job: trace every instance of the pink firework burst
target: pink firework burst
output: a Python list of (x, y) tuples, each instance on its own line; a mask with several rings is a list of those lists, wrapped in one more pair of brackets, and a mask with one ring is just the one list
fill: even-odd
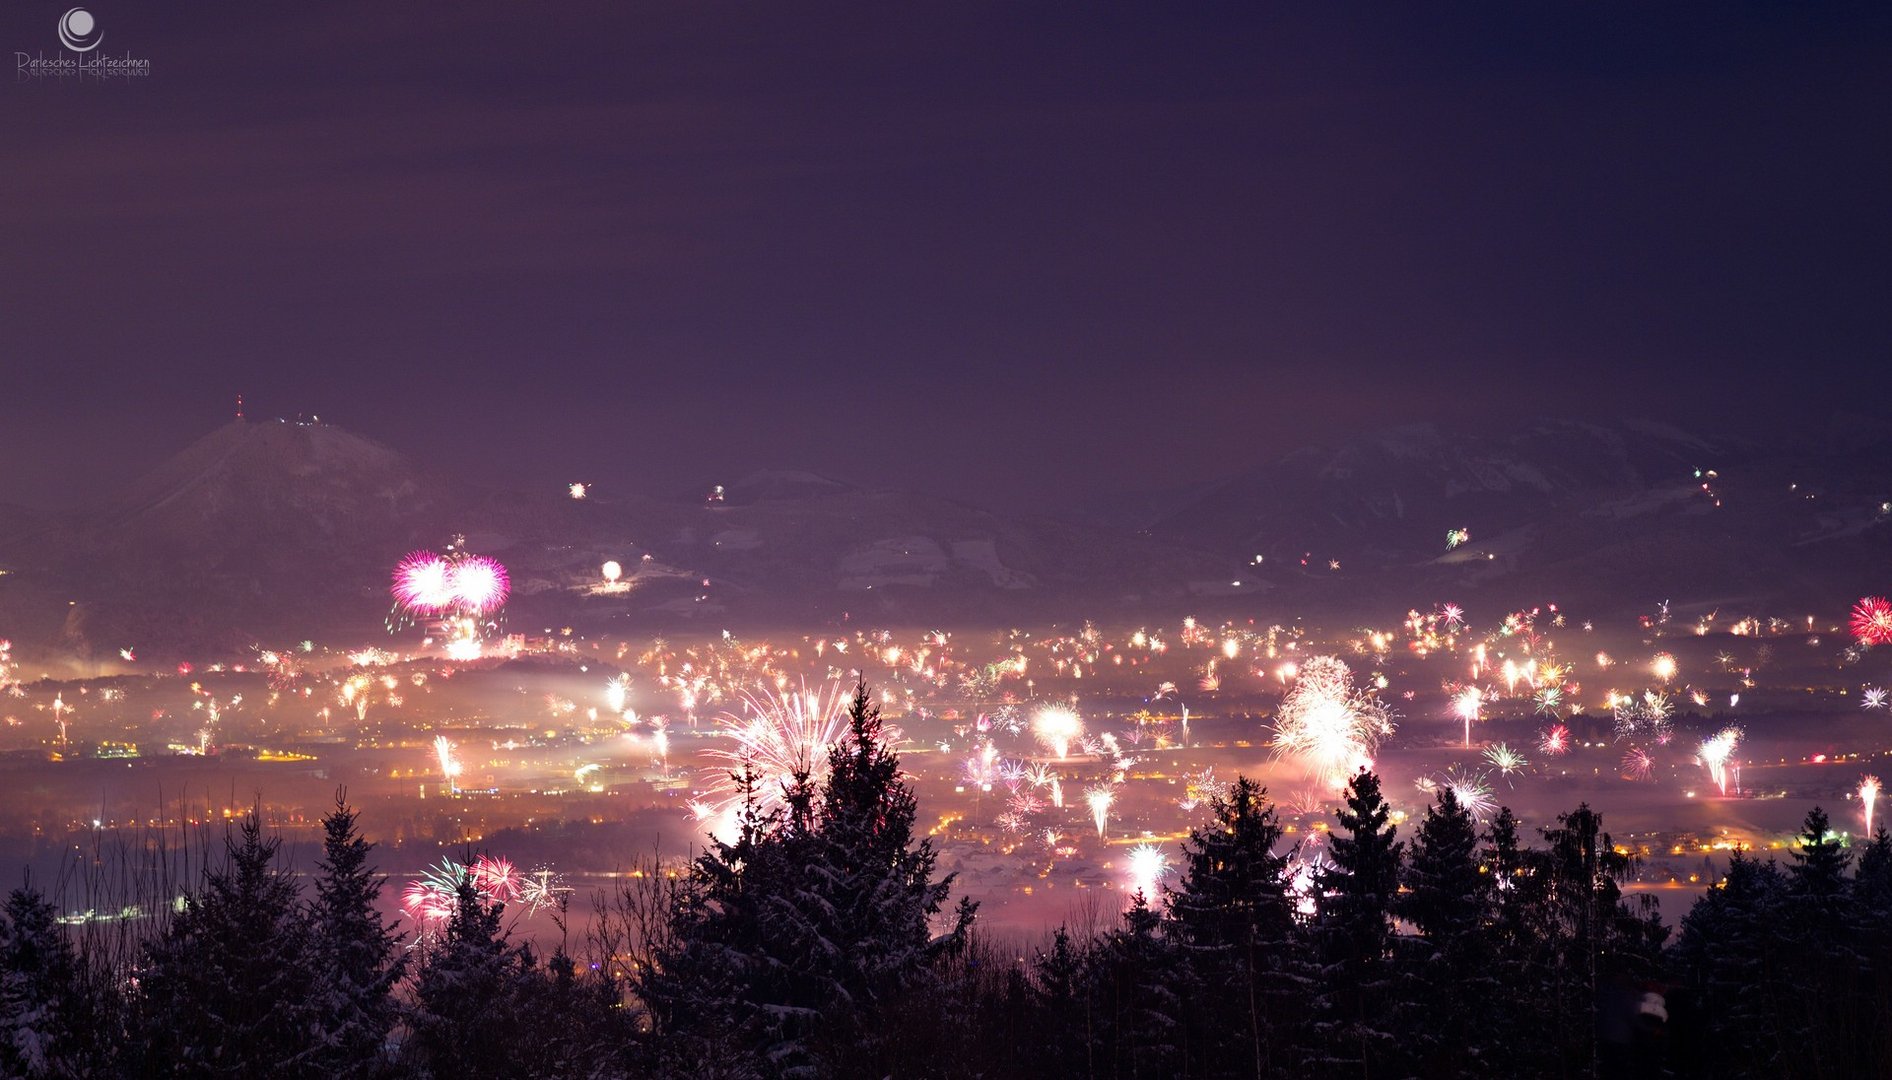
[(418, 613), (432, 613), (442, 611), (452, 605), (453, 593), (449, 581), (449, 565), (446, 559), (428, 551), (416, 551), (405, 557), (394, 569), (392, 593), (395, 599), (401, 606)]
[(1644, 749), (1632, 747), (1624, 755), (1621, 765), (1621, 774), (1625, 780), (1640, 781), (1650, 778), (1654, 765), (1653, 757)]
[(425, 930), (430, 930), (445, 924), (457, 908), (457, 900), (453, 891), (441, 888), (437, 883), (417, 879), (409, 884), (402, 896), (402, 906), (407, 915)]
[(426, 551), (416, 551), (404, 558), (395, 568), (391, 591), (397, 604), (411, 612), (427, 615), (455, 612), (476, 616), (488, 615), (502, 607), (509, 593), (510, 585), (508, 573), (502, 564), (486, 556), (447, 557)]
[(1552, 725), (1542, 733), (1539, 743), (1540, 750), (1547, 755), (1561, 755), (1569, 749), (1570, 732), (1566, 726), (1560, 723)]
[(509, 576), (504, 566), (495, 560), (484, 556), (468, 556), (453, 563), (448, 576), (456, 606), (470, 614), (484, 616), (492, 613), (504, 604), (510, 589)]
[(1008, 801), (1008, 807), (1010, 811), (1023, 817), (1041, 812), (1044, 808), (1044, 803), (1029, 791), (1020, 791), (1011, 795)]
[(518, 897), (520, 886), (519, 873), (508, 859), (480, 855), (467, 869), (476, 890), (487, 900), (510, 903)]
[(1869, 596), (1859, 600), (1852, 609), (1850, 624), (1851, 631), (1859, 642), (1871, 646), (1892, 643), (1892, 603), (1883, 597)]

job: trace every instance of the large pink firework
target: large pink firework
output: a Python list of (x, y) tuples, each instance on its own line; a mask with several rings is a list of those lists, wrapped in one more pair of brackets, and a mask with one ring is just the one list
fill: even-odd
[(402, 905), (406, 913), (426, 930), (433, 930), (445, 924), (457, 908), (457, 898), (453, 890), (442, 888), (439, 883), (423, 879), (411, 882), (403, 892)]
[(490, 557), (471, 555), (448, 557), (425, 551), (416, 551), (404, 558), (394, 570), (392, 592), (397, 604), (417, 614), (436, 615), (451, 612), (474, 616), (487, 616), (503, 605), (509, 593), (510, 583), (505, 567)]
[(507, 859), (481, 855), (466, 869), (476, 890), (488, 900), (509, 903), (517, 898), (520, 890), (520, 878), (513, 864)]
[(457, 909), (459, 885), (464, 877), (483, 904), (523, 901), (534, 911), (550, 901), (556, 889), (550, 871), (539, 871), (523, 877), (508, 859), (482, 854), (465, 866), (449, 858), (427, 868), (402, 891), (401, 902), (404, 912), (418, 924), (423, 934), (434, 932), (444, 925)]
[(417, 551), (405, 557), (394, 569), (392, 593), (395, 599), (402, 606), (416, 612), (431, 613), (442, 611), (451, 606), (453, 597), (448, 581), (449, 566), (446, 559), (431, 552)]
[(1853, 634), (1859, 642), (1871, 646), (1892, 643), (1892, 602), (1877, 596), (1868, 596), (1859, 600), (1852, 609), (1850, 627)]
[(1637, 781), (1650, 779), (1654, 766), (1654, 760), (1647, 750), (1632, 746), (1624, 755), (1621, 766), (1621, 774), (1626, 780)]
[(482, 556), (469, 556), (455, 561), (449, 572), (449, 580), (458, 607), (472, 615), (483, 616), (490, 614), (503, 605), (509, 593), (510, 583), (506, 568), (495, 560)]

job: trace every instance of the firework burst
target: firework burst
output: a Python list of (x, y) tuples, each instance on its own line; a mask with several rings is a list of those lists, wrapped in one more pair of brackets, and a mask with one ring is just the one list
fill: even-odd
[(1549, 756), (1560, 756), (1569, 750), (1570, 733), (1568, 727), (1560, 723), (1556, 723), (1547, 728), (1542, 734), (1539, 741), (1539, 750)]
[(454, 755), (455, 744), (444, 734), (434, 739), (434, 747), (437, 760), (443, 779), (448, 785), (450, 790), (457, 791), (457, 780), (463, 768)]
[(1651, 775), (1654, 767), (1654, 760), (1647, 750), (1637, 747), (1630, 747), (1626, 752), (1621, 763), (1621, 774), (1625, 780), (1636, 781), (1648, 780)]
[(1434, 786), (1450, 789), (1459, 803), (1474, 819), (1482, 821), (1496, 806), (1493, 790), (1486, 774), (1482, 772), (1473, 772), (1462, 767), (1455, 766), (1433, 781)]
[(509, 575), (503, 565), (488, 557), (456, 553), (445, 556), (426, 551), (416, 551), (404, 558), (394, 569), (392, 595), (399, 606), (418, 615), (438, 615), (455, 612), (475, 617), (485, 617), (497, 611), (504, 603), (510, 591)]
[(1711, 780), (1717, 787), (1721, 794), (1726, 795), (1732, 754), (1739, 744), (1743, 733), (1739, 726), (1728, 726), (1702, 741), (1696, 758), (1709, 772)]
[(1168, 866), (1168, 858), (1156, 844), (1144, 843), (1133, 848), (1129, 855), (1130, 881), (1133, 893), (1140, 894), (1153, 903), (1156, 898), (1156, 888)]
[(1031, 724), (1033, 734), (1039, 743), (1061, 760), (1067, 757), (1070, 746), (1082, 737), (1084, 729), (1083, 724), (1076, 712), (1065, 706), (1055, 705), (1043, 708), (1034, 715)]
[(716, 719), (716, 733), (735, 745), (706, 750), (703, 755), (716, 763), (708, 770), (709, 813), (697, 812), (714, 820), (713, 830), (719, 835), (731, 834), (741, 798), (737, 776), (747, 769), (756, 780), (756, 794), (765, 813), (780, 806), (799, 775), (819, 786), (828, 768), (828, 749), (840, 741), (847, 732), (842, 683), (835, 681), (815, 692), (803, 685), (800, 691), (783, 694), (744, 692), (740, 697), (742, 713), (724, 713)]
[(1497, 743), (1486, 750), (1483, 755), (1486, 761), (1498, 770), (1499, 775), (1508, 779), (1528, 765), (1528, 761), (1517, 751), (1502, 743)]
[(1853, 607), (1850, 620), (1850, 631), (1860, 643), (1870, 646), (1892, 643), (1892, 603), (1883, 597), (1868, 596), (1860, 599)]
[(510, 903), (518, 897), (520, 889), (520, 877), (513, 864), (507, 859), (482, 855), (466, 868), (476, 890), (490, 902)]
[(1558, 686), (1547, 686), (1537, 691), (1534, 697), (1535, 712), (1556, 720), (1564, 706), (1564, 690)]
[(1473, 686), (1464, 688), (1455, 696), (1453, 704), (1454, 712), (1462, 719), (1464, 727), (1464, 744), (1468, 749), (1471, 745), (1470, 733), (1472, 724), (1479, 720), (1485, 697), (1484, 691), (1480, 688)]
[(1091, 812), (1096, 830), (1100, 838), (1105, 836), (1109, 811), (1114, 801), (1114, 791), (1109, 785), (1093, 785), (1085, 790), (1085, 800)]
[(1356, 770), (1369, 766), (1380, 741), (1395, 730), (1391, 715), (1374, 694), (1354, 690), (1348, 665), (1333, 656), (1318, 656), (1301, 665), (1295, 684), (1283, 701), (1276, 719), (1274, 745), (1277, 755), (1293, 759), (1309, 777), (1337, 788)]

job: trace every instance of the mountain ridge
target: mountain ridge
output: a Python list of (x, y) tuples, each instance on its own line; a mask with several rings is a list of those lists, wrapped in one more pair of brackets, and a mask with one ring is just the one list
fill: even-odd
[[(220, 427), (100, 500), (0, 536), (0, 631), (45, 637), (71, 649), (228, 650), (288, 635), (370, 637), (385, 612), (388, 568), (407, 551), (465, 536), (470, 547), (506, 561), (516, 584), (509, 625), (534, 633), (564, 627), (623, 634), (678, 625), (823, 625), (850, 619), (1007, 625), (1084, 617), (1135, 619), (1148, 614), (1361, 614), (1453, 597), (1507, 604), (1550, 593), (1597, 606), (1646, 606), (1679, 592), (1775, 599), (1874, 589), (1892, 532), (1892, 440), (1859, 438), (1837, 451), (1785, 450), (1742, 438), (1699, 436), (1671, 424), (1540, 419), (1481, 434), (1417, 423), (1302, 448), (1188, 492), (1137, 527), (995, 511), (921, 493), (858, 486), (813, 472), (775, 467), (753, 471), (722, 490), (722, 499), (570, 498), (561, 485), (530, 491), (467, 488), (375, 441), (331, 425), (244, 421)], [(602, 589), (598, 568), (609, 559), (625, 567), (624, 588)]]

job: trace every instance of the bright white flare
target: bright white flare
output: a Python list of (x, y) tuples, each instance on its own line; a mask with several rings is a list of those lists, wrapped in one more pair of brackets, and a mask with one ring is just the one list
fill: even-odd
[(1105, 785), (1096, 785), (1086, 789), (1085, 798), (1091, 811), (1096, 829), (1100, 838), (1105, 835), (1108, 812), (1114, 800), (1114, 794), (1111, 788)]
[(1703, 741), (1698, 752), (1698, 761), (1708, 769), (1711, 779), (1716, 785), (1721, 794), (1726, 795), (1730, 759), (1742, 736), (1742, 730), (1737, 726), (1728, 726)]
[(1052, 705), (1039, 710), (1032, 719), (1032, 730), (1035, 738), (1061, 760), (1066, 757), (1071, 744), (1083, 735), (1083, 723), (1076, 713), (1066, 706)]
[(1471, 744), (1470, 734), (1471, 726), (1479, 718), (1485, 694), (1481, 688), (1473, 686), (1465, 688), (1454, 698), (1454, 710), (1464, 722), (1464, 744), (1468, 749)]
[(1666, 684), (1672, 681), (1676, 675), (1678, 670), (1677, 662), (1674, 656), (1668, 653), (1660, 653), (1652, 661), (1652, 672), (1660, 680)]
[(1873, 833), (1873, 820), (1876, 801), (1881, 789), (1880, 782), (1876, 775), (1868, 775), (1862, 778), (1858, 792), (1864, 808), (1864, 832), (1869, 839)]
[(1156, 898), (1156, 888), (1167, 868), (1168, 860), (1158, 845), (1145, 843), (1132, 848), (1129, 857), (1130, 881), (1133, 892), (1141, 894), (1153, 904)]
[(1302, 663), (1295, 683), (1283, 701), (1276, 719), (1274, 745), (1277, 755), (1294, 759), (1308, 776), (1338, 789), (1354, 771), (1370, 766), (1378, 743), (1395, 729), (1390, 714), (1373, 694), (1354, 690), (1348, 665), (1333, 656), (1319, 656)]
[(461, 774), (462, 766), (453, 756), (454, 744), (446, 736), (442, 735), (436, 738), (434, 745), (439, 766), (442, 774), (449, 786), (450, 790), (457, 791), (457, 777)]

